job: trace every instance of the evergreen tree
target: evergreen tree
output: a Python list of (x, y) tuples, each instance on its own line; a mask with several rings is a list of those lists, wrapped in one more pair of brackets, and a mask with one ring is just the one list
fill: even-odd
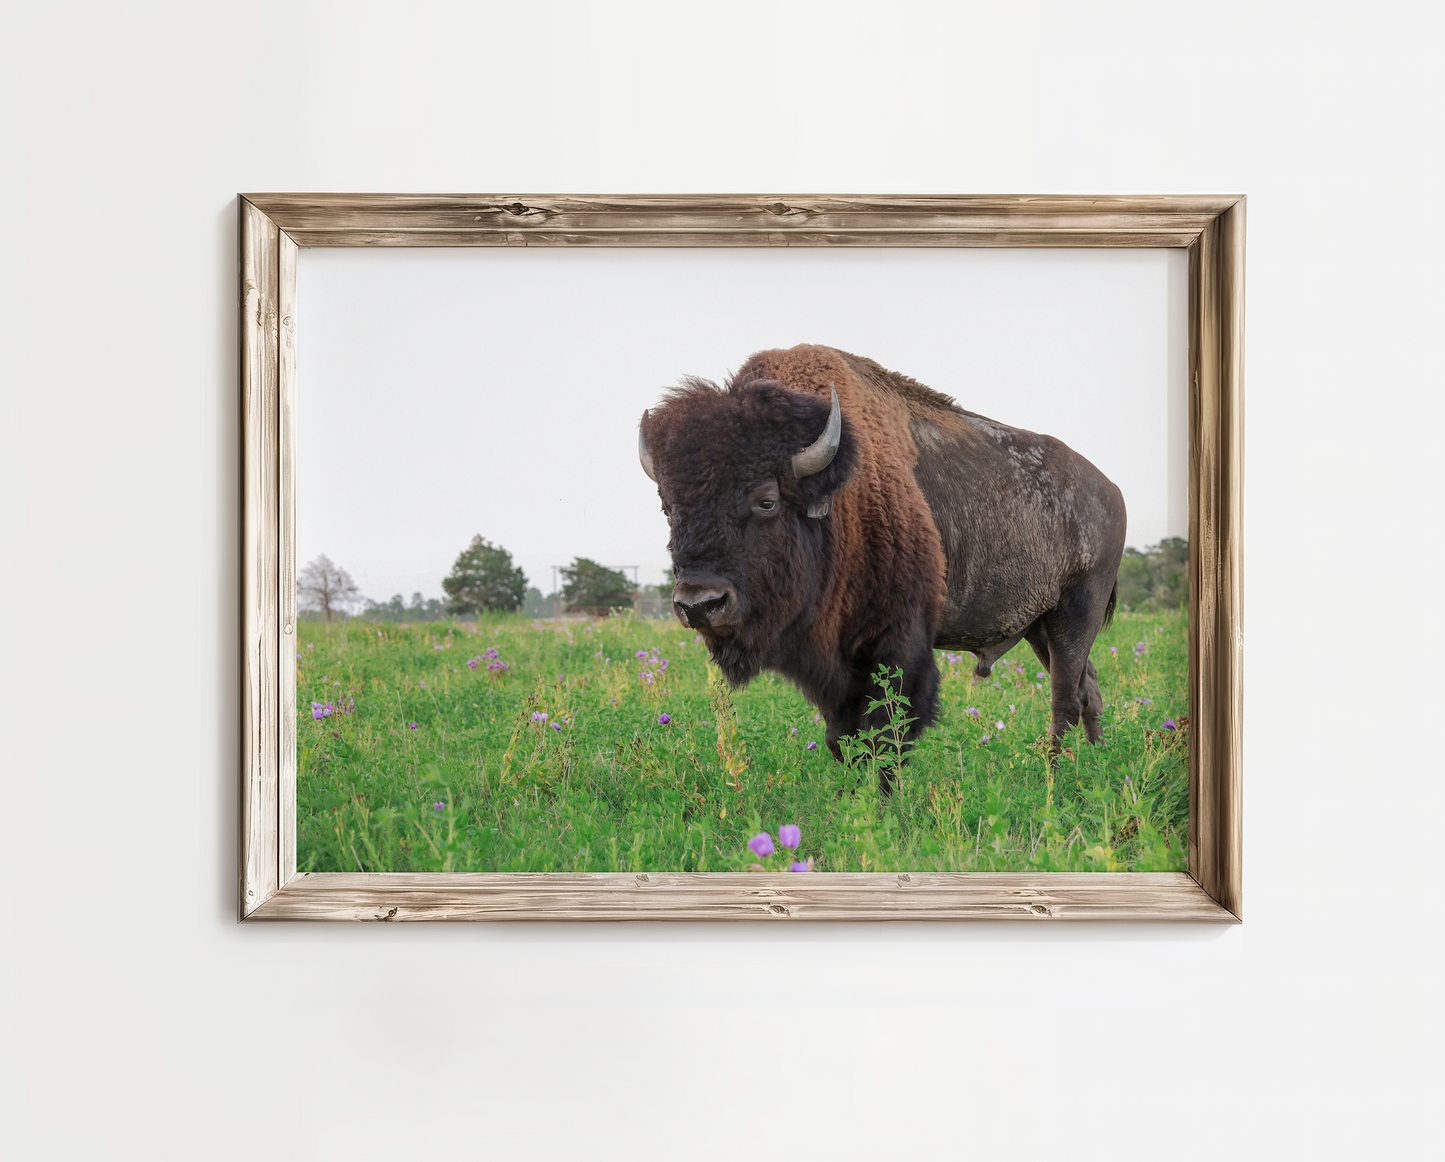
[(601, 615), (614, 608), (629, 608), (633, 606), (633, 585), (623, 573), (604, 567), (589, 559), (579, 557), (568, 567), (560, 571), (563, 580), (562, 597), (568, 612), (584, 612)]
[(475, 614), (490, 610), (511, 611), (521, 607), (527, 586), (526, 578), (520, 567), (514, 567), (510, 552), (476, 535), (458, 557), (451, 574), (441, 583), (448, 596), (447, 610), (454, 615)]

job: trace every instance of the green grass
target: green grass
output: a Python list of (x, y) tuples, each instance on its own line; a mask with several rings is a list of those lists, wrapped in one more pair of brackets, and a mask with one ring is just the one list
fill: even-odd
[[(298, 867), (308, 871), (741, 871), (760, 862), (746, 847), (749, 837), (790, 823), (802, 827), (802, 846), (761, 861), (769, 871), (809, 858), (819, 871), (1183, 870), (1187, 829), (1187, 734), (1160, 729), (1187, 712), (1186, 618), (1182, 613), (1119, 614), (1092, 650), (1105, 704), (1103, 744), (1090, 747), (1077, 729), (1053, 768), (1041, 743), (1048, 722), (1048, 688), (1027, 645), (1015, 650), (982, 682), (971, 677), (972, 657), (941, 652), (943, 714), (904, 765), (895, 794), (881, 802), (873, 770), (834, 763), (823, 744), (824, 726), (790, 683), (768, 674), (729, 696), (693, 634), (672, 623), (617, 617), (593, 624), (491, 616), (475, 624), (301, 623), (298, 647)], [(511, 669), (488, 670), (488, 648)], [(315, 720), (311, 703), (333, 706), (331, 715)]]

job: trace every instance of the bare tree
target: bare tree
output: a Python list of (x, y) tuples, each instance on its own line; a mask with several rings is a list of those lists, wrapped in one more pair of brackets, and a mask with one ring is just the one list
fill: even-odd
[(345, 612), (362, 598), (358, 586), (347, 571), (333, 563), (326, 555), (321, 554), (302, 569), (297, 580), (297, 596), (302, 607), (322, 612), (327, 622), (331, 621), (333, 612)]

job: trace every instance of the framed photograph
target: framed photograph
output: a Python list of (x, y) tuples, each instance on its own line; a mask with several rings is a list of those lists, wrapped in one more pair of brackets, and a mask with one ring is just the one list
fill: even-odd
[(246, 195), (239, 198), (243, 474), (243, 755), (240, 915), (243, 920), (752, 919), (1241, 920), (1243, 197)]

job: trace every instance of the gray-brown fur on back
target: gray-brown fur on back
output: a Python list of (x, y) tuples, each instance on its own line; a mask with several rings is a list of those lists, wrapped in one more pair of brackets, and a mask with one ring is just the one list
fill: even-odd
[(1010, 647), (1073, 586), (1105, 587), (1105, 599), (1112, 590), (1124, 544), (1125, 510), (1119, 489), (1087, 460), (1053, 437), (1011, 427), (963, 409), (951, 398), (865, 358), (844, 354), (859, 377), (907, 401), (911, 417), (909, 426), (918, 454), (914, 475), (933, 512), (947, 564), (947, 594), (936, 645), (987, 652), (1006, 641)]

